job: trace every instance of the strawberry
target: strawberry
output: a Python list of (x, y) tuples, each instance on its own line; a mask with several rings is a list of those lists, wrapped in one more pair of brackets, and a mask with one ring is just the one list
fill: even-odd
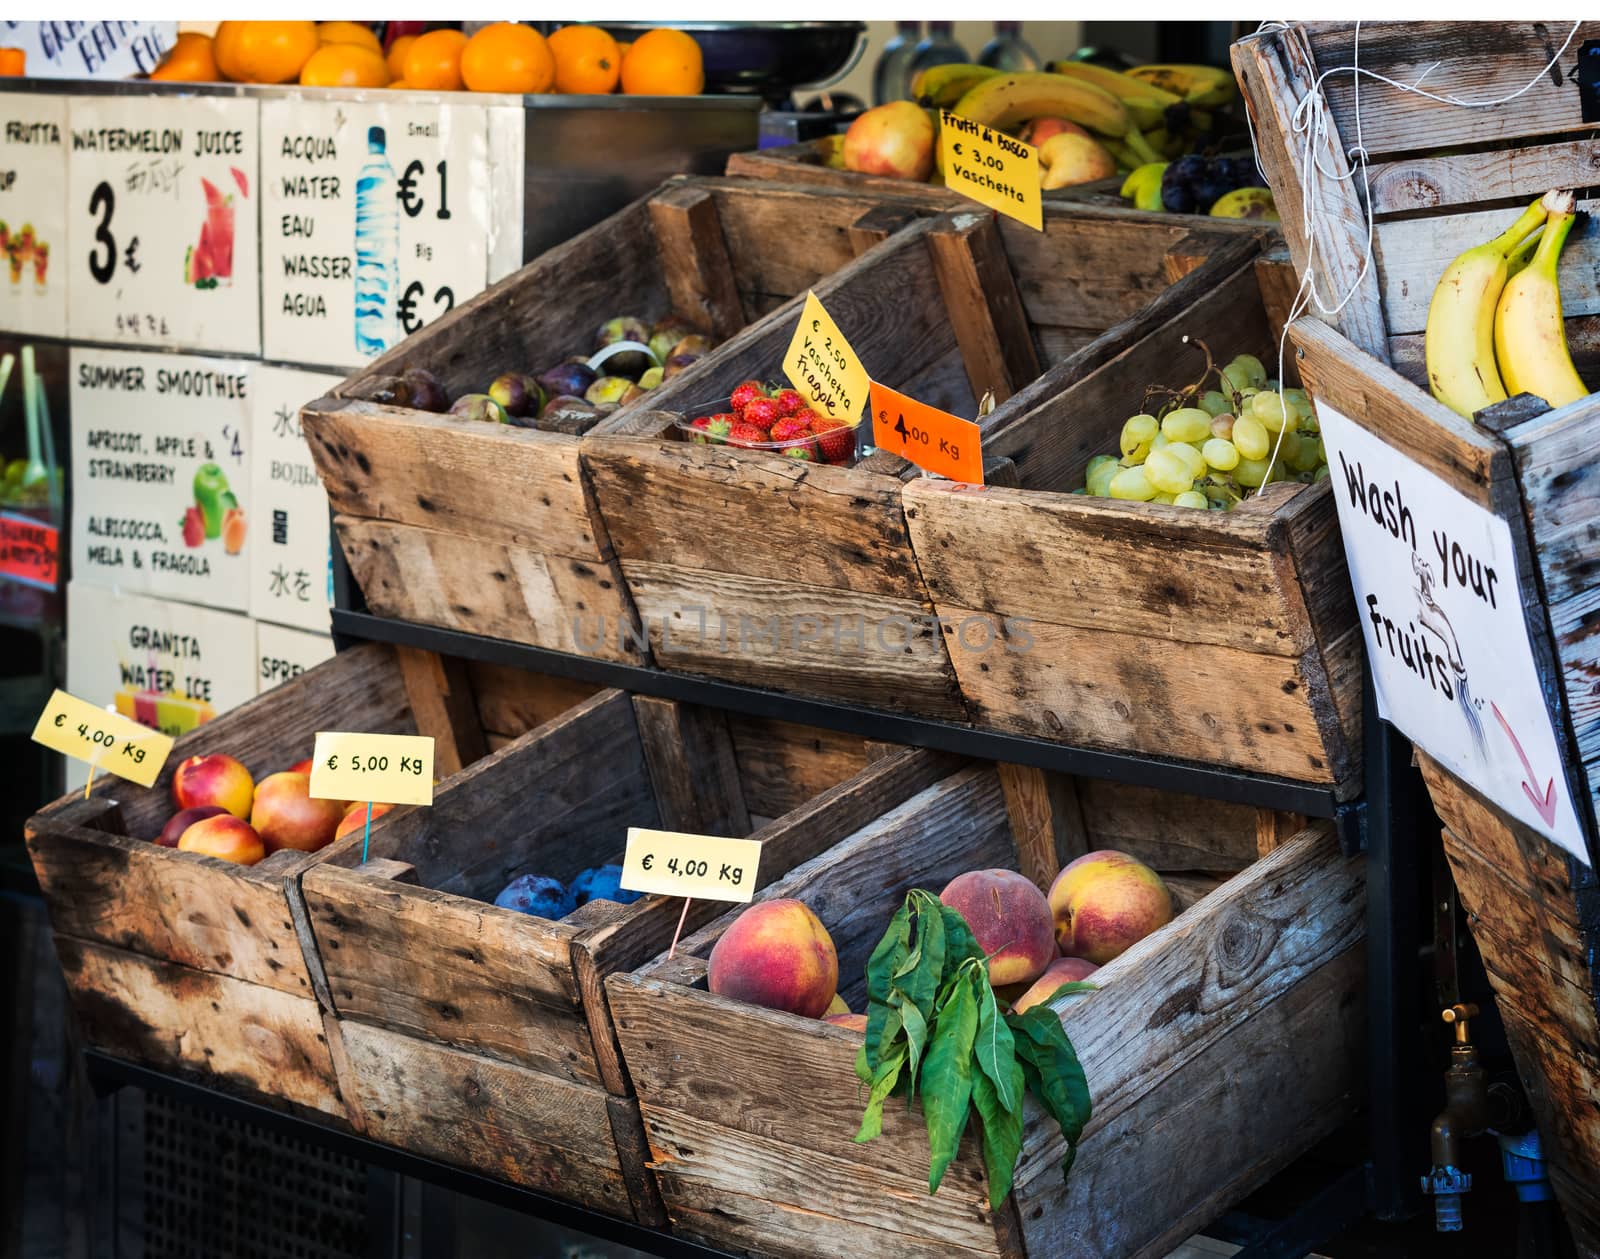
[(768, 442), (769, 438), (768, 430), (753, 424), (742, 421), (733, 425), (728, 435), (728, 441), (732, 444), (742, 446), (752, 446)]
[(204, 523), (200, 508), (196, 505), (190, 505), (186, 510), (181, 523), (183, 539), (187, 547), (194, 548), (200, 547), (205, 540)]
[(816, 455), (810, 445), (808, 444), (803, 446), (792, 446), (785, 449), (781, 452), (784, 457), (800, 461), (816, 461)]
[(781, 415), (786, 417), (796, 415), (806, 410), (806, 404), (803, 398), (793, 389), (785, 389), (775, 395), (775, 400), (778, 404)]
[(690, 427), (697, 431), (691, 437), (691, 441), (697, 444), (708, 444), (709, 440), (708, 430), (711, 422), (709, 417), (702, 416), (694, 419), (690, 423)]
[(752, 380), (745, 380), (734, 389), (730, 402), (731, 409), (735, 412), (742, 414), (746, 406), (753, 400), (766, 397), (766, 392), (758, 381)]
[(708, 425), (708, 435), (713, 444), (721, 444), (725, 442), (732, 429), (739, 421), (736, 415), (729, 413), (720, 413), (709, 417)]
[(854, 456), (856, 442), (854, 431), (836, 420), (823, 418), (813, 424), (812, 428), (822, 459), (829, 464), (848, 464)]
[(748, 401), (740, 414), (744, 422), (769, 430), (781, 417), (778, 404), (773, 398), (759, 397)]
[(809, 424), (802, 421), (797, 417), (780, 418), (772, 427), (771, 434), (773, 440), (784, 442), (811, 435)]

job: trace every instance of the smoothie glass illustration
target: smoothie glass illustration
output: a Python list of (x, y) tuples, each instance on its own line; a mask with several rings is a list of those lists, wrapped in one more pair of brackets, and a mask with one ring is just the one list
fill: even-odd
[(24, 262), (20, 240), (13, 237), (7, 244), (5, 252), (7, 260), (10, 283), (14, 287), (20, 287), (24, 266)]
[(33, 251), (33, 266), (36, 290), (41, 293), (46, 292), (49, 254), (49, 244), (41, 241), (35, 243)]

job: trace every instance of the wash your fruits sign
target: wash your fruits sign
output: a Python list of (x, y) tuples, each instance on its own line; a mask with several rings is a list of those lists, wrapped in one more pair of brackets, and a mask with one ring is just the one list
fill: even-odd
[(1523, 598), (1509, 526), (1330, 406), (1318, 401), (1316, 408), (1326, 446), (1347, 559), (1381, 714), (1439, 762), (1512, 815), (1585, 862), (1590, 858), (1559, 757), (1556, 733), (1542, 693), (1523, 617)]

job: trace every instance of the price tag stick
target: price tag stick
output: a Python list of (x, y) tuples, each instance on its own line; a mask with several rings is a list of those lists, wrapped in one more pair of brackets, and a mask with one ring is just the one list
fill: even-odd
[(686, 921), (687, 913), (692, 901), (692, 897), (685, 897), (683, 907), (669, 950), (669, 960), (674, 957), (677, 944)]
[(370, 831), (372, 816), (373, 802), (368, 801), (365, 816), (361, 865), (367, 864), (368, 856), (368, 850), (370, 838)]

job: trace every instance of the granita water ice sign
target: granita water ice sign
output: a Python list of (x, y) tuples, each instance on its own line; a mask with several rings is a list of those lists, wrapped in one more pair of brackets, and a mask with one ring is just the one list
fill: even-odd
[(1316, 407), (1327, 451), (1343, 539), (1381, 714), (1439, 762), (1515, 817), (1587, 862), (1585, 842), (1558, 755), (1555, 729), (1542, 694), (1524, 620), (1512, 538), (1506, 523), (1321, 401)]

